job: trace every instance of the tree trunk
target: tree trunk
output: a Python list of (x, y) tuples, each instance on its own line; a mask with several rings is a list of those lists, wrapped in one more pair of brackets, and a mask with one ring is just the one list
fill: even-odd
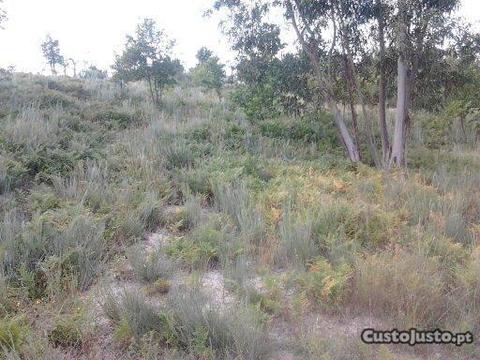
[(379, 54), (380, 60), (379, 73), (379, 124), (382, 147), (382, 159), (384, 164), (387, 164), (390, 154), (390, 144), (387, 124), (386, 121), (386, 87), (385, 64), (385, 36), (384, 31), (385, 23), (381, 0), (379, 0), (377, 4), (379, 8), (378, 15), (379, 39)]
[(155, 95), (153, 89), (152, 80), (149, 78), (148, 77), (147, 82), (149, 87), (149, 91), (152, 102), (154, 103), (156, 102), (155, 99)]
[(72, 57), (70, 60), (71, 64), (72, 62), (73, 70), (73, 77), (75, 78), (77, 77), (76, 64), (75, 60)]
[[(321, 92), (325, 96), (328, 105), (334, 116), (334, 120), (339, 132), (342, 141), (344, 145), (350, 160), (353, 162), (360, 162), (360, 152), (357, 144), (351, 136), (336, 102), (333, 98), (331, 92), (331, 88), (332, 84), (325, 80), (324, 76), (322, 74), (322, 65), (317, 53), (311, 48), (311, 44), (307, 44), (303, 33), (299, 30), (295, 15), (292, 15), (292, 23), (298, 39), (309, 57), (313, 69)], [(287, 1), (288, 8), (293, 9), (291, 2)], [(333, 41), (335, 44), (336, 36), (336, 32), (334, 29), (334, 37)], [(297, 0), (296, 2), (297, 6), (299, 5)]]
[(357, 113), (355, 107), (355, 100), (356, 88), (357, 88), (350, 60), (350, 56), (346, 54), (345, 45), (344, 46), (344, 61), (345, 73), (347, 78), (349, 98), (349, 103), (353, 128), (353, 137), (356, 143), (359, 144), (359, 135)]
[(354, 140), (351, 136), (336, 103), (332, 99), (328, 105), (334, 116), (335, 123), (340, 133), (340, 136), (345, 147), (350, 160), (353, 162), (360, 162), (360, 152), (357, 145)]
[(394, 137), (390, 162), (390, 166), (404, 167), (406, 164), (405, 151), (406, 153), (406, 137), (408, 113), (408, 94), (409, 90), (408, 79), (408, 67), (406, 61), (399, 55), (398, 62), (397, 98), (396, 118), (395, 123)]

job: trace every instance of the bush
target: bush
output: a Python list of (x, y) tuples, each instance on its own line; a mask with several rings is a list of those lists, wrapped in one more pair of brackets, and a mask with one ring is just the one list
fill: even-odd
[(76, 348), (80, 347), (83, 341), (83, 336), (77, 320), (69, 317), (65, 317), (56, 321), (54, 328), (50, 332), (48, 336), (50, 342), (53, 346), (58, 347), (66, 348), (71, 347)]
[(297, 283), (300, 289), (300, 296), (314, 305), (318, 305), (325, 308), (340, 307), (348, 298), (349, 293), (351, 289), (351, 281), (353, 273), (351, 266), (345, 264), (334, 267), (326, 260), (322, 258), (318, 258), (310, 263), (308, 267), (308, 271), (298, 276)]
[(223, 184), (216, 184), (214, 187), (214, 198), (217, 209), (224, 212), (229, 215), (240, 233), (250, 244), (258, 245), (263, 242), (265, 235), (265, 227), (264, 220), (259, 211), (255, 208), (254, 204), (247, 191), (245, 184), (242, 183), (231, 186)]
[(192, 268), (202, 268), (214, 266), (219, 262), (222, 255), (225, 256), (224, 250), (226, 247), (228, 242), (228, 238), (226, 234), (208, 223), (194, 230), (186, 236), (175, 239), (167, 248), (167, 254), (174, 258), (179, 260), (185, 264)]
[(436, 260), (420, 254), (412, 254), (401, 251), (396, 254), (391, 254), (387, 252), (367, 256), (358, 259), (356, 266), (354, 303), (363, 310), (368, 311), (379, 318), (386, 317), (401, 323), (403, 327), (428, 326), (434, 327), (439, 326), (447, 314), (446, 300), (442, 273)]
[(154, 283), (147, 287), (146, 292), (147, 295), (151, 296), (159, 294), (164, 295), (162, 294), (166, 294), (170, 291), (171, 285), (170, 281), (165, 279), (159, 278), (161, 279), (156, 280)]
[(110, 295), (107, 295), (103, 307), (106, 315), (124, 329), (129, 328), (138, 342), (144, 335), (154, 331), (164, 341), (170, 340), (170, 330), (171, 326), (166, 315), (157, 310), (153, 305), (149, 304), (141, 294), (125, 291), (124, 293), (114, 298)]
[(170, 277), (172, 270), (172, 265), (169, 260), (162, 256), (160, 250), (156, 250), (148, 253), (137, 247), (133, 247), (127, 251), (127, 257), (132, 267), (135, 276), (137, 280), (149, 283), (162, 279), (166, 280)]
[(182, 293), (178, 292), (171, 294), (167, 306), (173, 315), (174, 333), (178, 346), (198, 356), (202, 356), (206, 350), (210, 349), (215, 359), (235, 358), (262, 359), (266, 356), (270, 349), (269, 344), (262, 326), (257, 321), (254, 313), (245, 308), (237, 308), (235, 312), (222, 312), (210, 303), (207, 298), (196, 290), (188, 290)]
[(307, 262), (315, 257), (319, 255), (319, 250), (315, 243), (313, 235), (312, 222), (307, 216), (302, 216), (294, 217), (291, 205), (285, 205), (283, 211), (283, 216), (279, 226), (279, 235), (281, 243), (280, 258), (287, 260), (301, 266), (305, 266)]
[(76, 209), (69, 209), (72, 213), (62, 210), (50, 211), (26, 224), (22, 224), (21, 219), (15, 214), (9, 214), (0, 230), (2, 241), (5, 251), (4, 265), (6, 269), (6, 276), (12, 281), (19, 278), (21, 269), (24, 268), (24, 274), (30, 274), (35, 277), (42, 272), (47, 277), (50, 288), (59, 290), (73, 287), (84, 290), (91, 284), (102, 269), (105, 255), (105, 246), (103, 237), (104, 225), (95, 221), (89, 216), (80, 212)]

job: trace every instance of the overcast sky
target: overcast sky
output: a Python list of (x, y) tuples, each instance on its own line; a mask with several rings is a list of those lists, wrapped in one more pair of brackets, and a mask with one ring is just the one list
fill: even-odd
[[(176, 42), (175, 53), (187, 68), (195, 65), (195, 53), (202, 46), (206, 46), (218, 54), (224, 63), (231, 64), (234, 56), (229, 50), (227, 39), (220, 32), (217, 17), (203, 18), (203, 14), (212, 4), (214, 0), (38, 0), (4, 0), (3, 7), (7, 10), (8, 20), (4, 30), (0, 30), (0, 67), (14, 65), (18, 71), (37, 72), (47, 71), (40, 49), (40, 44), (48, 33), (60, 41), (61, 50), (65, 56), (74, 58), (81, 69), (89, 63), (105, 69), (109, 68), (113, 61), (114, 54), (120, 52), (125, 42), (125, 35), (133, 32), (138, 21), (145, 17), (152, 17)], [(469, 21), (480, 22), (480, 0), (463, 0), (461, 12)]]

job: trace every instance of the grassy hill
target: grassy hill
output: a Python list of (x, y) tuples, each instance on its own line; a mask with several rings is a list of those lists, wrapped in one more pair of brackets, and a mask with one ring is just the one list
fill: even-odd
[(167, 92), (160, 110), (150, 103), (144, 85), (135, 83), (122, 88), (109, 81), (86, 81), (19, 74), (3, 74), (0, 84), (0, 358), (43, 359), (84, 358), (171, 359), (441, 359), (445, 358), (472, 359), (479, 357), (477, 346), (390, 347), (362, 345), (359, 334), (364, 327), (409, 329), (413, 327), (478, 333), (480, 321), (480, 154), (478, 149), (447, 145), (433, 150), (416, 135), (409, 157), (409, 173), (384, 171), (347, 162), (330, 127), (331, 117), (324, 113), (296, 118), (285, 118), (253, 124), (227, 100), (196, 88), (178, 87)]

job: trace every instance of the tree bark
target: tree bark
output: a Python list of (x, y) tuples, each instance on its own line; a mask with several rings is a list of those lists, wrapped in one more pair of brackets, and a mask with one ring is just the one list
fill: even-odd
[(356, 82), (354, 78), (353, 70), (350, 61), (350, 56), (346, 54), (345, 45), (344, 43), (343, 47), (344, 51), (344, 61), (345, 73), (347, 78), (349, 98), (349, 103), (353, 128), (353, 137), (356, 143), (359, 144), (359, 135), (357, 113), (355, 107)]
[[(315, 52), (307, 43), (302, 32), (298, 26), (291, 2), (287, 1), (288, 6), (292, 12), (292, 24), (298, 39), (303, 48), (309, 57), (312, 66), (321, 92), (325, 96), (328, 107), (333, 114), (335, 123), (339, 131), (340, 136), (348, 155), (349, 159), (353, 162), (360, 162), (360, 152), (357, 144), (352, 137), (346, 125), (343, 117), (336, 102), (332, 97), (329, 84), (325, 79), (322, 73), (320, 61), (317, 54)], [(336, 36), (336, 32), (334, 29), (334, 35), (333, 44), (335, 44)], [(296, 5), (300, 6), (299, 2), (295, 1)]]
[(354, 140), (351, 136), (349, 131), (339, 110), (337, 104), (331, 99), (328, 104), (330, 109), (334, 115), (335, 124), (339, 130), (342, 141), (345, 147), (350, 160), (353, 162), (359, 162), (361, 159), (359, 150), (357, 145)]
[[(380, 162), (378, 156), (377, 147), (374, 136), (372, 122), (366, 110), (366, 102), (364, 94), (360, 86), (351, 50), (347, 27), (344, 22), (343, 15), (346, 11), (343, 3), (339, 4), (335, 2), (339, 20), (342, 49), (345, 60), (345, 65), (349, 90), (349, 94), (353, 125), (354, 132), (353, 133), (355, 142), (359, 145), (359, 134), (357, 118), (357, 114), (355, 108), (355, 96), (357, 95), (361, 108), (364, 119), (368, 146), (372, 159), (376, 167), (380, 167)], [(361, 159), (361, 152), (359, 151), (360, 161)]]
[(408, 67), (406, 61), (399, 55), (398, 62), (397, 98), (396, 118), (395, 123), (394, 137), (390, 162), (390, 166), (402, 167), (406, 166), (406, 160), (405, 156), (406, 146), (407, 118), (408, 120), (408, 93), (409, 89), (408, 80)]
[(378, 13), (379, 41), (379, 106), (379, 124), (382, 147), (382, 159), (384, 164), (387, 163), (390, 156), (390, 144), (387, 124), (386, 119), (386, 86), (385, 63), (385, 33), (384, 35), (385, 22), (381, 0), (378, 0), (377, 4), (379, 8)]

